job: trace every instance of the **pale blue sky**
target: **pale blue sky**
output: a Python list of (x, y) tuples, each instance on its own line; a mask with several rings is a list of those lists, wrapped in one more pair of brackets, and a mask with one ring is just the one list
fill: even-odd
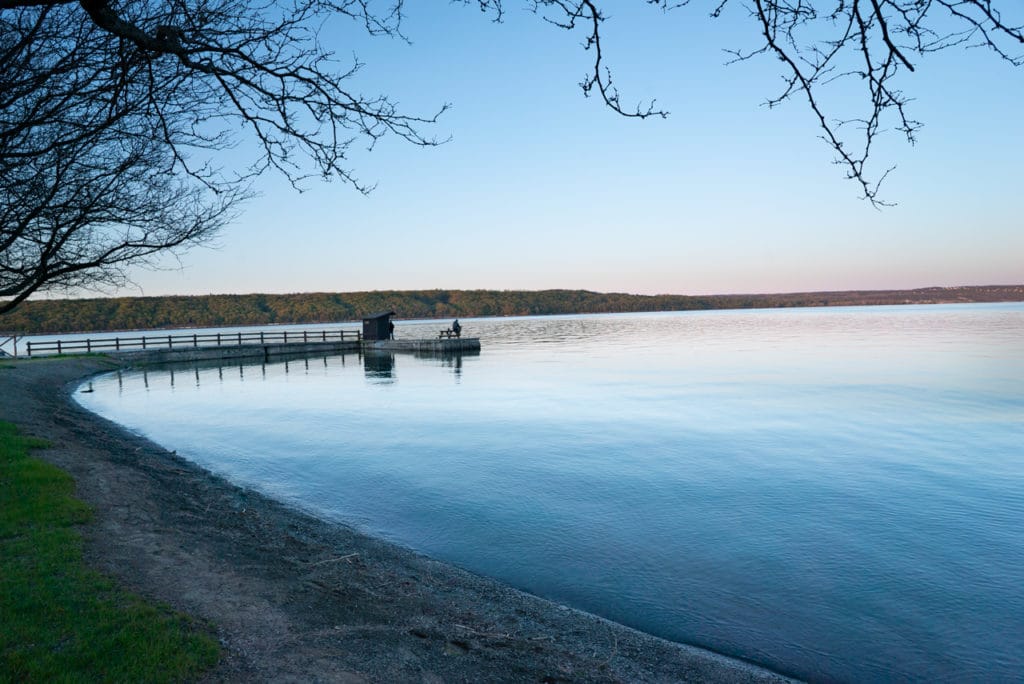
[(312, 182), (302, 195), (271, 175), (260, 180), (261, 197), (247, 204), (240, 219), (222, 234), (218, 248), (193, 250), (169, 271), (136, 273), (138, 286), (120, 294), (185, 294), (441, 288), (534, 289), (559, 288), (682, 294), (898, 288), (1024, 282), (1024, 214), (1020, 161), (1024, 147), (1024, 69), (1014, 69), (987, 52), (954, 50), (918, 62), (918, 73), (902, 82), (915, 118), (925, 123), (914, 148), (892, 133), (876, 151), (876, 168), (897, 164), (881, 195), (899, 205), (879, 211), (860, 199), (857, 186), (843, 178), (802, 100), (771, 110), (761, 105), (780, 85), (778, 63), (769, 57), (727, 67), (723, 48), (752, 47), (758, 27), (739, 11), (712, 21), (702, 5), (664, 15), (638, 2), (620, 2), (605, 27), (606, 54), (626, 103), (653, 96), (672, 114), (667, 120), (625, 120), (580, 93), (577, 84), (590, 64), (576, 37), (547, 26), (509, 2), (506, 22), (497, 26), (473, 8), (416, 2), (404, 29), (414, 44), (366, 39), (344, 24), (325, 28), (324, 39), (344, 57), (354, 51), (367, 63), (356, 88), (366, 93), (386, 92), (414, 113), (428, 113), (447, 101), (454, 105), (433, 132), (453, 140), (440, 148), (422, 149), (387, 140), (371, 153), (353, 152), (353, 165), (362, 180), (379, 184), (366, 198), (347, 186)]

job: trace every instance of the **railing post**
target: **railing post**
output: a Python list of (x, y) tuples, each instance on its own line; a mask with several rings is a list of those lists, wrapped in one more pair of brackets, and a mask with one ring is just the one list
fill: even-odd
[(172, 336), (170, 335), (168, 335), (168, 348), (171, 349), (173, 348)]
[(193, 336), (193, 347), (198, 347), (197, 334), (194, 333)]
[(31, 341), (26, 343), (27, 349), (27, 354), (30, 358), (32, 353), (31, 350), (32, 345)]
[(120, 342), (119, 337), (115, 337), (115, 350), (119, 351), (120, 347)]
[(87, 338), (86, 341), (86, 347), (87, 353), (91, 353), (91, 339)]
[(260, 334), (260, 344), (263, 344), (264, 342), (264, 333), (261, 329)]
[(304, 343), (308, 342), (307, 333), (306, 331), (303, 331), (303, 341)]
[(242, 344), (242, 333), (240, 332), (239, 331), (237, 335), (238, 345), (241, 346)]
[(219, 347), (221, 344), (221, 335), (219, 332), (216, 334), (217, 346)]
[(61, 354), (62, 353), (61, 340), (58, 339), (57, 344), (57, 348), (58, 354)]
[(287, 343), (288, 341), (288, 332), (286, 331), (284, 331), (283, 338), (284, 343)]
[(141, 338), (141, 345), (143, 350), (147, 349), (146, 348), (146, 338), (144, 334)]

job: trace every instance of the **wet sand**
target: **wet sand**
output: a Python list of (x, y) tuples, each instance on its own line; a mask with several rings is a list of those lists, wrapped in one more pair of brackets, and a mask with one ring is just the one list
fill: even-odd
[(150, 600), (161, 601), (210, 623), (224, 647), (224, 658), (205, 681), (342, 682), (790, 682), (778, 674), (697, 648), (672, 643), (542, 599), (334, 523), (328, 523), (232, 484), (82, 408), (70, 396), (83, 378), (118, 367), (114, 360), (98, 357), (45, 360), (0, 360), (0, 368), (0, 418), (17, 424), (25, 433), (48, 439), (53, 447), (35, 454), (69, 472), (76, 481), (77, 495), (95, 509), (95, 521), (83, 528), (88, 562)]

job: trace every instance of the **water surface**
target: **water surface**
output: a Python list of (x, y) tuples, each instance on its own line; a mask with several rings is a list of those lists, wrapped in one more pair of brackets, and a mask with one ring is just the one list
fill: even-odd
[[(94, 393), (77, 395), (84, 405), (243, 485), (533, 592), (677, 641), (693, 643), (813, 680), (1015, 680), (1024, 669), (1024, 304), (848, 308), (464, 320), (466, 333), (483, 338), (481, 355), (452, 358), (352, 354), (273, 363), (122, 372), (93, 381)], [(397, 336), (434, 336), (441, 323), (399, 324)]]

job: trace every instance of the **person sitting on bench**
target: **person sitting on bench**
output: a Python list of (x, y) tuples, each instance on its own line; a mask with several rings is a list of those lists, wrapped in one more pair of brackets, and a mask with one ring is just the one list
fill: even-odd
[(457, 318), (452, 325), (452, 331), (456, 337), (461, 337), (461, 326)]

